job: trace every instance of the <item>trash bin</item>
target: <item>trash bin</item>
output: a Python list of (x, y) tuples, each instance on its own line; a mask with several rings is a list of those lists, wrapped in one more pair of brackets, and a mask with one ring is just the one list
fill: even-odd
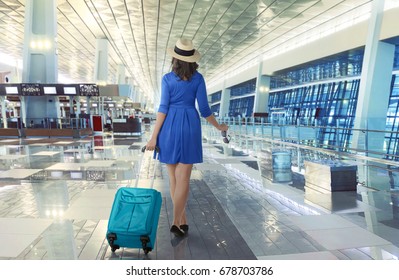
[(280, 150), (276, 150), (278, 151), (272, 151), (272, 164), (273, 182), (277, 182), (279, 183), (292, 181), (291, 160), (291, 153), (288, 151)]
[(286, 169), (292, 170), (291, 169), (291, 153), (287, 151), (273, 151), (272, 154), (273, 170)]

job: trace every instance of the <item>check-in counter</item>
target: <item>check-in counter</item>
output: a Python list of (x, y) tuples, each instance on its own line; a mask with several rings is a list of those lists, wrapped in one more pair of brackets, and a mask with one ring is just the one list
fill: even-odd
[(141, 119), (137, 118), (122, 118), (120, 119), (113, 119), (113, 134), (116, 135), (142, 135)]
[(80, 138), (92, 135), (93, 132), (91, 128), (73, 129), (69, 128), (59, 129), (56, 128), (52, 129), (41, 128), (37, 128), (29, 129), (31, 128), (27, 128), (25, 129), (21, 129), (20, 132), (22, 137), (65, 137)]
[(0, 137), (4, 136), (9, 137), (19, 137), (20, 135), (19, 129), (15, 128), (0, 128)]

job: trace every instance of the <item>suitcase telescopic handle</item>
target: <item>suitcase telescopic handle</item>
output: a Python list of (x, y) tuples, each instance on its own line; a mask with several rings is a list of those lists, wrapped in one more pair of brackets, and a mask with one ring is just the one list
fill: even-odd
[[(156, 154), (156, 162), (155, 162), (153, 174), (151, 178), (151, 183), (150, 187), (152, 188), (154, 187), (154, 183), (156, 174), (156, 170), (157, 164), (159, 160), (159, 155), (160, 149), (157, 145), (155, 148)], [(137, 171), (135, 183), (135, 187), (137, 188), (139, 179), (139, 174), (143, 160), (144, 155), (141, 160)], [(140, 151), (144, 153), (146, 150), (146, 146), (143, 146)]]

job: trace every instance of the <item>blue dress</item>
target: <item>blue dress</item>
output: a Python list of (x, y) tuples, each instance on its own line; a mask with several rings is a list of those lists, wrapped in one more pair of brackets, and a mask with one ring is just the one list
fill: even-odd
[(199, 114), (195, 106), (195, 101), (197, 100), (199, 110), (204, 119), (212, 114), (208, 104), (206, 88), (204, 78), (199, 72), (195, 72), (191, 79), (187, 81), (180, 79), (173, 71), (163, 76), (161, 91), (161, 100), (158, 112), (166, 114), (166, 117), (158, 135), (157, 144), (160, 149), (159, 159), (162, 163), (173, 164), (179, 163), (190, 164), (199, 163), (203, 162), (201, 124)]

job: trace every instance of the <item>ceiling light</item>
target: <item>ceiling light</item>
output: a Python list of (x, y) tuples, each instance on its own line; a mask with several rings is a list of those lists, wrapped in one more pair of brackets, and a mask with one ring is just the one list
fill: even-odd
[(44, 44), (44, 45), (46, 49), (50, 49), (51, 45), (50, 41), (46, 40)]

